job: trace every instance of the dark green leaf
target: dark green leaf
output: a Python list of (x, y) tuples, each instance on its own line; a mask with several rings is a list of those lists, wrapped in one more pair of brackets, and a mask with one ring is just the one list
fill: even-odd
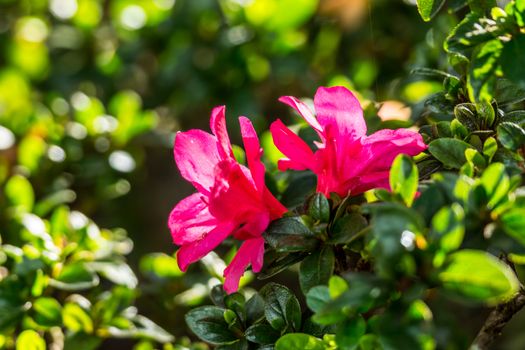
[(280, 333), (267, 324), (263, 323), (264, 324), (257, 324), (253, 325), (246, 329), (245, 333), (246, 339), (251, 342), (263, 345), (268, 344), (273, 344), (280, 337)]
[(299, 302), (295, 296), (287, 287), (274, 283), (269, 283), (261, 289), (260, 294), (265, 301), (265, 316), (267, 320), (273, 328), (279, 331), (290, 330), (299, 330), (301, 323), (301, 310)]
[(366, 218), (361, 215), (357, 213), (351, 213), (346, 215), (345, 215), (335, 221), (332, 226), (330, 232), (330, 239), (326, 242), (333, 244), (344, 244), (352, 241), (356, 234), (363, 230), (367, 226), (367, 222)]
[(228, 325), (224, 318), (225, 309), (214, 306), (202, 306), (189, 311), (185, 316), (186, 322), (191, 330), (195, 334), (201, 339), (211, 344), (216, 345), (231, 343), (237, 340), (237, 336), (228, 328)]
[(495, 98), (500, 106), (517, 103), (525, 100), (525, 88), (520, 88), (510, 80), (501, 78), (497, 80), (495, 94)]
[(497, 135), (498, 139), (503, 146), (511, 150), (515, 150), (522, 146), (525, 142), (525, 130), (518, 125), (514, 123), (508, 122), (503, 122), (498, 125), (497, 130)]
[(265, 236), (266, 241), (278, 252), (287, 252), (310, 251), (317, 247), (318, 241), (313, 234), (304, 223), (300, 216), (294, 216), (292, 217), (285, 217), (272, 222), (266, 231)]
[(514, 82), (520, 89), (525, 89), (525, 65), (517, 58), (521, 58), (525, 57), (525, 34), (518, 34), (511, 39), (510, 41), (505, 43), (501, 56), (501, 66), (505, 77)]
[(311, 198), (308, 203), (308, 215), (314, 219), (314, 220), (319, 221), (323, 223), (327, 223), (330, 219), (330, 204), (328, 200), (324, 195), (320, 193), (316, 193)]
[(362, 316), (359, 315), (351, 319), (346, 320), (340, 324), (337, 330), (336, 335), (336, 342), (339, 348), (344, 349), (350, 349), (358, 344), (361, 337), (365, 334), (366, 328), (366, 322)]
[(312, 287), (327, 283), (332, 274), (335, 262), (335, 258), (333, 248), (326, 245), (315, 251), (303, 260), (300, 265), (299, 276), (300, 285), (303, 292), (305, 295)]
[(264, 301), (258, 293), (254, 293), (252, 297), (247, 300), (245, 308), (246, 310), (246, 318), (248, 324), (252, 324), (264, 317)]
[(478, 13), (482, 15), (485, 13), (489, 12), (492, 8), (497, 6), (497, 4), (495, 0), (469, 0), (468, 2), (470, 7), (472, 11)]
[[(274, 259), (269, 261), (265, 261), (263, 268), (261, 272), (257, 274), (257, 279), (264, 279), (269, 278), (277, 274), (291, 266), (303, 260), (309, 253), (303, 252), (297, 252), (293, 253), (287, 254), (283, 256), (279, 256)], [(265, 260), (269, 255), (270, 254), (265, 254)]]
[(476, 110), (475, 104), (469, 103), (462, 103), (455, 106), (454, 111), (455, 116), (469, 131), (473, 131), (480, 130), (480, 126), (479, 121), (475, 112)]
[(442, 138), (432, 141), (429, 145), (429, 152), (437, 159), (442, 162), (445, 167), (450, 168), (457, 169), (461, 168), (466, 161), (465, 154), (465, 150), (469, 148), (474, 148), (466, 142), (460, 140), (449, 138)]
[(4, 297), (0, 297), (0, 331), (4, 332), (8, 329), (15, 326), (22, 318), (27, 308), (23, 305), (20, 305), (13, 300)]
[(329, 290), (327, 286), (318, 286), (311, 288), (308, 292), (306, 296), (306, 301), (308, 306), (312, 311), (317, 312), (321, 310), (331, 299)]

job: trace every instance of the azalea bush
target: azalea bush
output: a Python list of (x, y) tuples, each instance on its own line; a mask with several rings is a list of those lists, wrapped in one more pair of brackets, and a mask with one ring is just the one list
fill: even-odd
[[(274, 177), (268, 176), (261, 161), (262, 149), (252, 126), (244, 116), (239, 119), (245, 152), (233, 152), (225, 125), (224, 107), (215, 108), (210, 119), (212, 134), (197, 130), (179, 133), (175, 140), (175, 160), (182, 176), (199, 191), (179, 203), (170, 214), (169, 224), (175, 243), (181, 246), (176, 255), (182, 271), (230, 238), (237, 249), (224, 273), (224, 286), (215, 286), (210, 295), (215, 305), (192, 309), (185, 317), (190, 328), (199, 338), (222, 349), (429, 349), (450, 347), (488, 349), (497, 339), (507, 322), (525, 305), (525, 296), (518, 266), (523, 263), (525, 224), (522, 205), (522, 154), (525, 132), (522, 128), (525, 73), (510, 59), (523, 56), (525, 2), (509, 2), (504, 9), (491, 2), (450, 3), (449, 11), (466, 14), (445, 40), (449, 70), (417, 68), (412, 73), (432, 76), (443, 81), (443, 90), (427, 98), (420, 115), (414, 117), (414, 124), (419, 131), (387, 128), (386, 122), (376, 126), (377, 132), (368, 131), (362, 107), (355, 95), (344, 87), (318, 88), (311, 106), (294, 97), (284, 96), (279, 100), (293, 108), (307, 122), (290, 129), (278, 119), (270, 127), (273, 144), (281, 154)], [(248, 266), (263, 281), (289, 269), (295, 270), (301, 290), (291, 290), (286, 284), (266, 283), (257, 291), (238, 290), (239, 280)], [(459, 340), (455, 335), (462, 318), (447, 314), (452, 306), (481, 320), (476, 337)], [(422, 1), (417, 4), (423, 20), (431, 20), (445, 1)], [(473, 305), (493, 307), (488, 316), (478, 309), (472, 310)]]
[(525, 293), (522, 285), (525, 260), (525, 193), (523, 184), (525, 133), (525, 1), (431, 0), (422, 1), (339, 0), (198, 0), (0, 0), (0, 345), (0, 349), (279, 349), (518, 349), (525, 346), (521, 328)]

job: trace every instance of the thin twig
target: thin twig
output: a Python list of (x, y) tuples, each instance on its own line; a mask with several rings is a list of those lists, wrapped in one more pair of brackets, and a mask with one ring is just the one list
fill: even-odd
[(470, 350), (488, 350), (494, 342), (501, 334), (503, 329), (515, 314), (519, 312), (525, 305), (525, 292), (522, 288), (519, 293), (510, 301), (504, 304), (499, 305), (492, 311), (470, 347)]

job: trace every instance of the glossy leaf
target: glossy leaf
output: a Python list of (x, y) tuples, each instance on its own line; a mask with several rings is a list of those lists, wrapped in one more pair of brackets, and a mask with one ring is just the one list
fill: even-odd
[(438, 276), (443, 286), (449, 293), (467, 298), (472, 301), (483, 302), (489, 304), (495, 304), (506, 301), (511, 298), (517, 293), (519, 286), (519, 282), (511, 268), (507, 265), (493, 256), (483, 251), (471, 250), (462, 250), (450, 255), (443, 270)]

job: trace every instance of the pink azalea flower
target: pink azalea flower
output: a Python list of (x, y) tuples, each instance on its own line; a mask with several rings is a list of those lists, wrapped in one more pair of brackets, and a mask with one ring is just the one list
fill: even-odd
[(248, 167), (240, 164), (235, 160), (226, 127), (224, 106), (215, 108), (212, 112), (210, 123), (212, 134), (199, 130), (192, 130), (178, 133), (175, 140), (174, 153), (175, 160), (182, 176), (192, 184), (198, 192), (182, 200), (171, 212), (168, 224), (175, 243), (181, 246), (177, 253), (177, 259), (180, 269), (185, 271), (190, 264), (199, 260), (215, 248), (230, 235), (239, 240), (244, 241), (233, 260), (224, 272), (225, 279), (224, 288), (229, 294), (238, 290), (239, 280), (250, 263), (254, 272), (260, 272), (263, 263), (264, 241), (261, 235), (271, 221), (281, 217), (287, 210), (270, 192), (265, 185), (264, 176), (265, 168), (261, 160), (262, 149), (254, 129), (250, 121), (244, 117), (239, 118)]
[(343, 87), (320, 88), (316, 92), (314, 102), (317, 118), (306, 105), (295, 97), (287, 96), (281, 97), (280, 101), (294, 108), (318, 134), (320, 141), (315, 143), (317, 149), (314, 153), (305, 142), (278, 120), (271, 125), (271, 131), (274, 143), (287, 158), (281, 159), (278, 164), (280, 170), (312, 170), (317, 176), (317, 191), (329, 196), (333, 191), (341, 196), (356, 195), (374, 188), (389, 188), (389, 171), (396, 156), (400, 154), (417, 155), (427, 147), (418, 133), (407, 129), (381, 130), (369, 136), (366, 135), (367, 128), (359, 101), (349, 90)]

